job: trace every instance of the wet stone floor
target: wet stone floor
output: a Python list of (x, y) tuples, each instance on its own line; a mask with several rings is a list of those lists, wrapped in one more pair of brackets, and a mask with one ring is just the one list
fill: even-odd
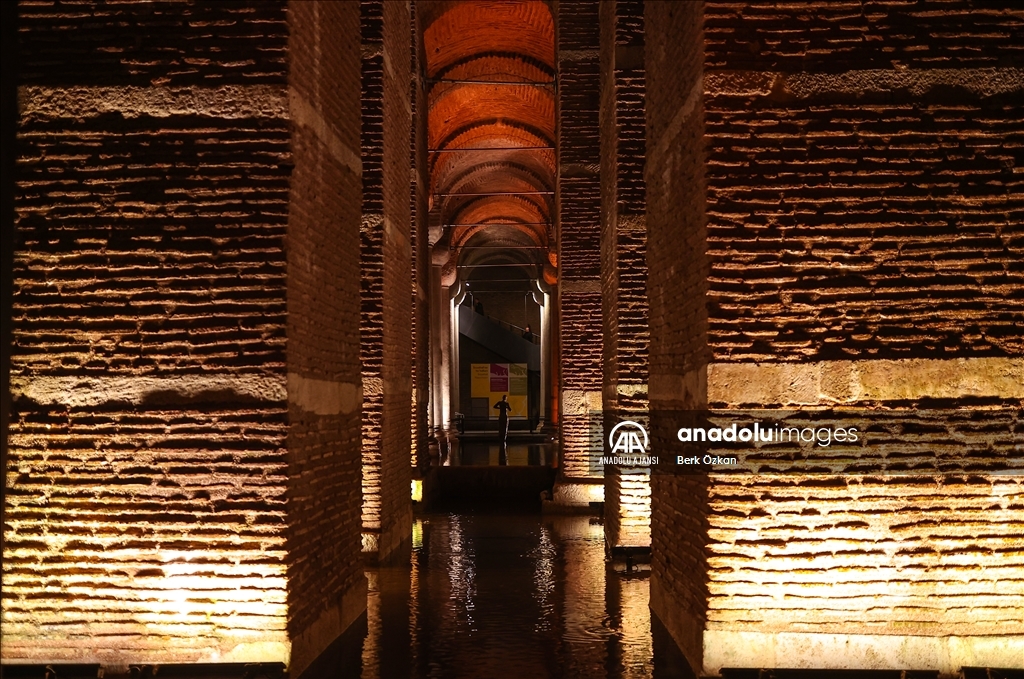
[(689, 676), (681, 657), (655, 618), (653, 625), (648, 606), (649, 586), (646, 572), (628, 573), (605, 560), (603, 526), (591, 517), (574, 517), (466, 512), (422, 515), (415, 521), (410, 565), (377, 567), (368, 571), (369, 597), (366, 621), (345, 662), (337, 664), (334, 675), (367, 679), (414, 678), (546, 678), (656, 679)]

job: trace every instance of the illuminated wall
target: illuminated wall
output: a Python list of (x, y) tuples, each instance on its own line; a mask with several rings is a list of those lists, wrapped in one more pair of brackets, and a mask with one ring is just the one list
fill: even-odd
[[(869, 11), (835, 12), (829, 4), (708, 3), (689, 7), (647, 3), (649, 250), (651, 322), (651, 401), (660, 409), (861, 407), (880, 419), (871, 444), (892, 458), (934, 465), (917, 475), (885, 473), (881, 464), (861, 474), (664, 476), (652, 478), (653, 607), (698, 672), (716, 673), (723, 667), (935, 668), (950, 673), (965, 665), (1015, 666), (1024, 650), (1019, 536), (1021, 476), (991, 473), (986, 461), (1010, 434), (1021, 404), (1022, 340), (1018, 314), (1014, 206), (1005, 199), (1020, 155), (1013, 140), (1020, 130), (1020, 77), (1010, 44), (1019, 33), (1019, 19), (1005, 11), (961, 2), (920, 6), (882, 3)], [(956, 424), (973, 416), (1003, 423), (987, 435)], [(884, 433), (912, 418), (914, 436), (885, 438)], [(936, 473), (935, 460), (948, 464), (949, 473)], [(692, 173), (704, 152), (707, 165)]]
[[(558, 225), (561, 278), (558, 301), (560, 344), (562, 473), (570, 479), (600, 484), (603, 422), (602, 376), (601, 206), (599, 100), (600, 77), (598, 1), (594, 0), (558, 4), (557, 62), (559, 83), (557, 112), (559, 123)], [(592, 501), (601, 499), (590, 491)]]
[[(643, 2), (607, 2), (600, 5), (601, 104), (600, 109), (601, 193), (601, 266), (603, 341), (603, 378), (602, 401), (604, 432), (610, 432), (619, 421), (629, 420), (647, 424), (648, 326), (646, 239), (646, 188), (643, 175), (646, 144)], [(609, 546), (650, 546), (650, 476), (648, 468), (605, 469), (605, 528)], [(610, 455), (610, 447), (605, 447), (605, 455)]]
[(365, 586), (359, 553), (359, 442), (358, 293), (359, 155), (358, 54), (341, 46), (358, 42), (358, 10), (347, 3), (117, 4), (83, 3), (74, 7), (22, 4), (21, 122), (19, 126), (11, 448), (7, 476), (2, 626), (4, 662), (176, 662), (283, 661), (297, 673), (365, 608)]
[(410, 92), (410, 10), (404, 3), (360, 2), (362, 44), (361, 83), (363, 194), (360, 239), (361, 286), (360, 355), (363, 385), (362, 423), (363, 479), (363, 548), (370, 558), (386, 558), (411, 532), (410, 480), (412, 399), (411, 367), (412, 301), (410, 226), (411, 222), (409, 157), (411, 121)]

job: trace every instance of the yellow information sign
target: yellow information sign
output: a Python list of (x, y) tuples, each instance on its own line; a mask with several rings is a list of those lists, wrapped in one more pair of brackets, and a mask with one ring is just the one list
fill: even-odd
[(471, 394), (472, 398), (486, 398), (490, 399), (491, 394), (490, 389), (490, 380), (489, 376), (490, 364), (471, 364)]
[(471, 367), (471, 398), (487, 398), (489, 406), (489, 417), (495, 420), (498, 416), (498, 410), (492, 407), (506, 395), (511, 408), (509, 412), (510, 417), (524, 418), (528, 416), (528, 368), (527, 364), (489, 363), (473, 363)]

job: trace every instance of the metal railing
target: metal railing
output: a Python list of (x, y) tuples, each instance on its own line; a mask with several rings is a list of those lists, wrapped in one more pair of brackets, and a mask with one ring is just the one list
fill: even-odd
[(511, 332), (518, 334), (524, 339), (534, 344), (540, 344), (539, 335), (531, 329), (529, 336), (526, 335), (526, 328), (515, 325), (489, 315), (483, 314), (484, 318)]

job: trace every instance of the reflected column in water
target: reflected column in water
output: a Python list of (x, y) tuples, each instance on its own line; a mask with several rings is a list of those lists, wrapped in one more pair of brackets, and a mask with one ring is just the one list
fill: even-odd
[(580, 517), (551, 517), (551, 525), (561, 547), (562, 577), (560, 600), (564, 658), (565, 676), (604, 677), (607, 654), (604, 644), (608, 631), (603, 624), (605, 620), (605, 563), (603, 527), (584, 516)]
[(475, 611), (475, 554), (468, 538), (463, 532), (463, 516), (451, 515), (448, 534), (448, 564), (447, 571), (450, 588), (449, 598), (456, 606), (445, 607), (446, 621), (450, 626), (453, 633), (476, 630), (474, 617)]
[(403, 566), (381, 566), (367, 571), (368, 586), (367, 615), (367, 635), (364, 642), (362, 660), (362, 679), (384, 679), (390, 677), (411, 677), (410, 651), (412, 640), (410, 600), (411, 590), (410, 568)]
[(650, 591), (648, 573), (628, 575), (616, 572), (609, 562), (607, 569), (606, 607), (611, 630), (617, 632), (609, 641), (609, 677), (621, 677), (625, 679), (646, 679), (652, 675), (654, 651), (651, 636), (651, 616), (649, 606)]
[(376, 570), (367, 570), (366, 575), (368, 588), (367, 595), (367, 629), (366, 638), (363, 645), (362, 662), (362, 679), (380, 679), (381, 675), (380, 666), (380, 657), (383, 640), (382, 622), (380, 612), (380, 596), (378, 575)]
[(429, 526), (419, 519), (414, 518), (409, 573), (409, 591), (408, 602), (409, 618), (408, 622), (409, 636), (409, 660), (410, 668), (419, 668), (422, 655), (418, 650), (422, 642), (421, 621), (422, 617), (420, 583), (421, 559), (426, 549), (425, 545), (429, 543)]
[(556, 608), (554, 603), (555, 585), (555, 561), (557, 557), (557, 551), (552, 536), (551, 528), (543, 524), (540, 529), (540, 542), (530, 555), (534, 562), (534, 596), (540, 613), (535, 624), (534, 630), (539, 633), (550, 632), (555, 629), (554, 619)]

